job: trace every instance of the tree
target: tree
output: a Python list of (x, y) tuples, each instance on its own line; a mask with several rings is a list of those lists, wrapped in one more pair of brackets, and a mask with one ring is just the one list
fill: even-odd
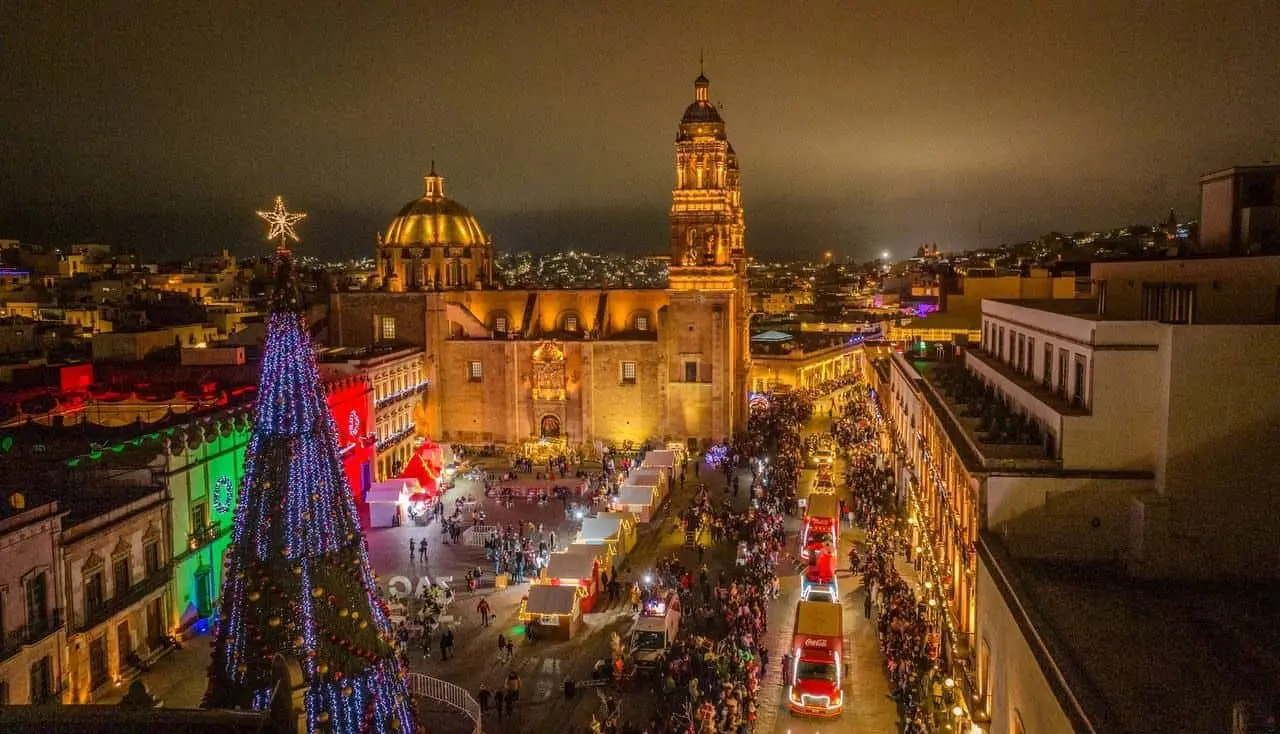
[(236, 508), (233, 542), (228, 549), (205, 706), (266, 710), (279, 683), (272, 668), (278, 658), (295, 661), (308, 688), (304, 696), (308, 732), (413, 732), (412, 702), (407, 689), (407, 673), (396, 656), (385, 606), (377, 597), (365, 541), (338, 454), (336, 432), (320, 388), (312, 342), (305, 323), (287, 249), (282, 247), (261, 367), (256, 418), (247, 453), (245, 477)]

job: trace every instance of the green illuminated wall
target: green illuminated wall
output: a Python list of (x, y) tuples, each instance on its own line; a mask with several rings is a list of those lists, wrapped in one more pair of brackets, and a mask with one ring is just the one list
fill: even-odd
[[(247, 422), (227, 421), (219, 431), (206, 430), (202, 436), (174, 446), (182, 447), (166, 458), (166, 479), (172, 499), (172, 555), (174, 563), (174, 589), (171, 619), (174, 627), (184, 631), (215, 608), (222, 583), (222, 559), (231, 536), (236, 501), (245, 463), (245, 453), (250, 433)], [(216, 524), (216, 530), (207, 533), (197, 524), (202, 516), (206, 523)]]

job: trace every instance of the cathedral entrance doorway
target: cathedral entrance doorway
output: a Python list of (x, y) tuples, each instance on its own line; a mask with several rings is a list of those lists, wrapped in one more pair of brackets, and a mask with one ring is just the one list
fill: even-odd
[(561, 423), (559, 417), (549, 414), (543, 416), (540, 421), (540, 438), (559, 438), (561, 435)]

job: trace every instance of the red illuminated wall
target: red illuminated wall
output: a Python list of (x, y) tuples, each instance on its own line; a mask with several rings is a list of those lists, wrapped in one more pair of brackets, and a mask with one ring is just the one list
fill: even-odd
[(375, 447), (373, 420), (373, 390), (368, 380), (362, 376), (337, 379), (326, 384), (327, 402), (336, 425), (339, 449), (342, 453), (345, 474), (358, 506), (363, 504), (365, 492), (373, 480), (373, 467)]

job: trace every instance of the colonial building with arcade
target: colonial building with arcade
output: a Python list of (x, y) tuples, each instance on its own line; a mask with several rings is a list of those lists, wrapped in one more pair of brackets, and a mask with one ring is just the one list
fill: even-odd
[(432, 166), (421, 197), (406, 204), (377, 241), (377, 271), (368, 290), (333, 294), (330, 305), (330, 338), (335, 347), (368, 347), (392, 341), (424, 348), (428, 388), (417, 431), (449, 442), (513, 444), (532, 439), (554, 439), (570, 445), (662, 441), (715, 441), (745, 429), (750, 358), (743, 212), (738, 158), (726, 135), (725, 123), (708, 98), (709, 80), (700, 75), (694, 83), (695, 97), (680, 120), (675, 141), (675, 181), (670, 212), (670, 278), (666, 289), (504, 289), (493, 269), (493, 242), (467, 208), (445, 195), (444, 180)]

